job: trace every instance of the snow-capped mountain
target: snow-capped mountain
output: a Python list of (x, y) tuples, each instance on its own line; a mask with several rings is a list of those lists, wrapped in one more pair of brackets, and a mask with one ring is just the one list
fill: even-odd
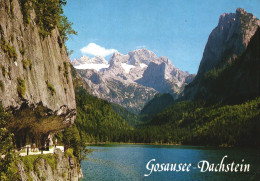
[(77, 60), (73, 60), (72, 63), (91, 88), (94, 95), (96, 96), (121, 105), (129, 109), (134, 112), (140, 111), (147, 101), (148, 101), (157, 93), (171, 93), (175, 98), (183, 88), (183, 87), (193, 79), (194, 75), (190, 75), (188, 72), (184, 72), (174, 66), (170, 60), (164, 57), (157, 57), (153, 52), (146, 49), (140, 49), (129, 52), (125, 55), (118, 52), (115, 52), (108, 63), (103, 57), (97, 57), (91, 58), (84, 56)]
[(83, 55), (85, 56), (83, 56), (79, 59), (75, 59), (72, 61), (72, 65), (77, 69), (93, 69), (99, 71), (103, 70), (104, 69), (109, 67), (109, 65), (107, 61), (102, 57), (97, 56), (97, 57), (90, 58), (90, 57)]

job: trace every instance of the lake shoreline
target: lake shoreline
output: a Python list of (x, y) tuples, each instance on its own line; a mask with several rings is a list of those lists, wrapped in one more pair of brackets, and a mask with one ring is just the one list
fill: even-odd
[[(109, 144), (114, 145), (112, 144), (116, 145), (114, 144), (129, 145), (170, 145), (179, 146), (183, 144), (174, 144), (170, 143), (172, 144), (162, 143), (134, 143), (118, 142), (99, 142), (97, 143), (85, 143), (88, 145), (105, 145)], [(193, 145), (188, 145), (191, 146), (195, 146)]]
[(235, 148), (242, 149), (240, 148), (245, 149), (251, 149), (255, 150), (260, 148), (251, 147), (235, 146), (225, 144), (219, 145), (193, 145), (183, 144), (163, 143), (137, 143), (115, 142), (98, 142), (96, 143), (86, 143), (87, 146), (91, 146), (95, 145), (99, 146), (106, 145), (114, 145), (118, 144), (119, 145), (146, 145), (163, 146), (189, 146), (208, 147), (225, 148)]

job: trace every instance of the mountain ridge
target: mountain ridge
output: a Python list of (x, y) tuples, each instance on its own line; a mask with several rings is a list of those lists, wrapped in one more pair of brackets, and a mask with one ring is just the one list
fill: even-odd
[[(176, 98), (186, 84), (192, 80), (194, 76), (175, 67), (169, 59), (165, 57), (157, 57), (156, 54), (149, 50), (145, 49), (138, 49), (129, 52), (125, 55), (118, 52), (114, 53), (107, 64), (107, 68), (97, 70), (93, 70), (90, 64), (80, 65), (78, 64), (86, 62), (81, 59), (72, 61), (72, 64), (77, 68), (80, 66), (86, 69), (80, 68), (76, 70), (83, 76), (85, 80), (91, 88), (94, 95), (98, 97), (123, 106), (136, 113), (138, 113), (147, 102), (157, 93), (171, 93)], [(99, 64), (99, 61), (94, 64)]]

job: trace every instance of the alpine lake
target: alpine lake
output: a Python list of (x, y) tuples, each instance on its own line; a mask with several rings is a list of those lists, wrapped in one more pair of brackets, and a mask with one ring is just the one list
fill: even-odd
[(202, 146), (161, 145), (122, 144), (105, 144), (101, 145), (91, 145), (86, 148), (93, 150), (87, 155), (87, 159), (82, 162), (82, 169), (84, 176), (83, 181), (106, 180), (110, 181), (117, 180), (121, 181), (134, 180), (188, 180), (236, 180), (260, 180), (260, 155), (259, 150), (255, 149), (241, 148), (225, 148)]

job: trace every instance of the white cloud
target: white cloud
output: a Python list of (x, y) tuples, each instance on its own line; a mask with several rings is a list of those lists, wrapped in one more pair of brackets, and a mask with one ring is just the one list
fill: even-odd
[(118, 51), (114, 49), (107, 49), (98, 45), (94, 43), (89, 43), (88, 45), (80, 49), (80, 50), (82, 54), (86, 54), (96, 56), (100, 56), (105, 57), (114, 53)]

